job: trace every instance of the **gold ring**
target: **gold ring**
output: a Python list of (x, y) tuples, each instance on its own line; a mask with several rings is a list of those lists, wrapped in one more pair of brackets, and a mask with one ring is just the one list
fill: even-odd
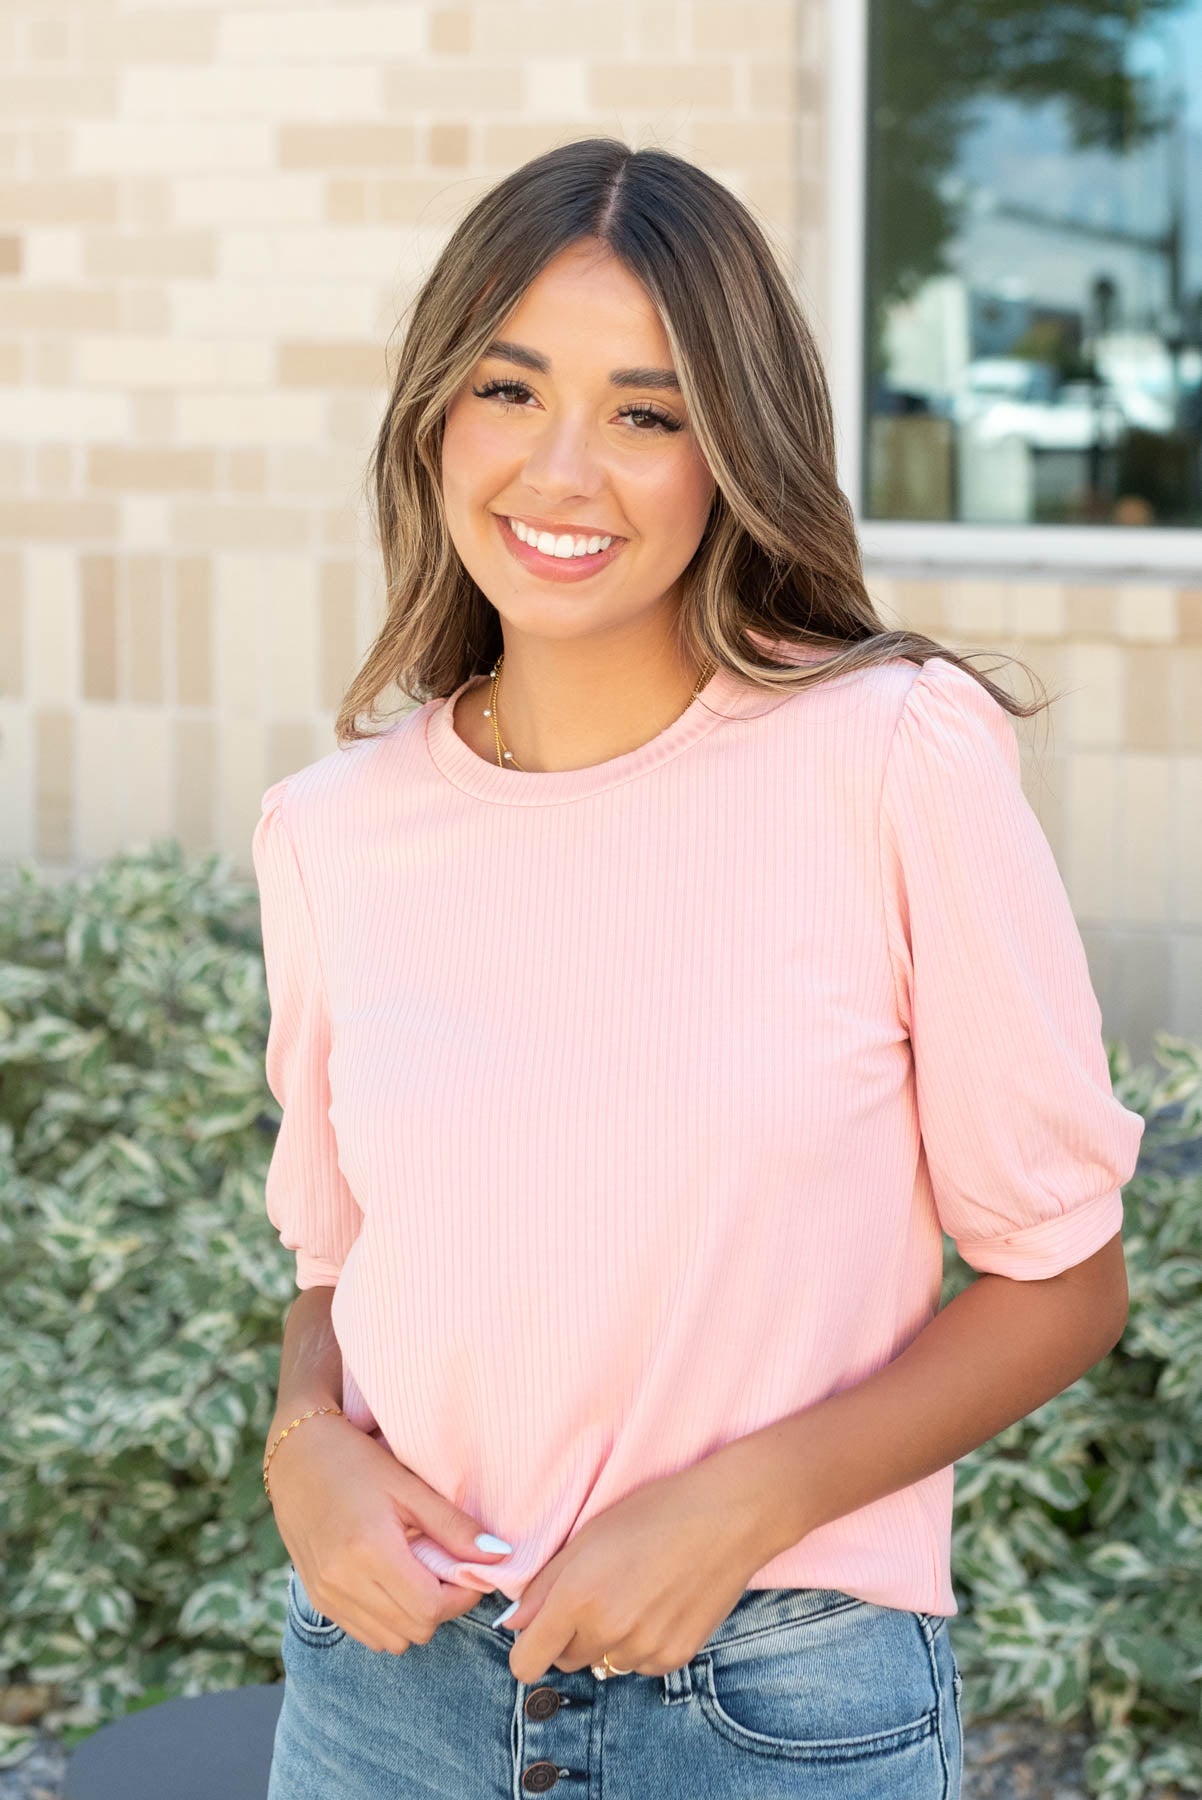
[(623, 1669), (610, 1662), (608, 1652), (603, 1653), (602, 1663), (591, 1665), (592, 1671), (597, 1678), (602, 1680), (606, 1679), (611, 1675), (621, 1675), (634, 1672), (630, 1669)]

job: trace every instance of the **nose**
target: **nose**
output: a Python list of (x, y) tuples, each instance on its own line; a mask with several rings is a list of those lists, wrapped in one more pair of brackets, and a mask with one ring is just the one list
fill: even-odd
[(600, 463), (588, 425), (565, 414), (560, 420), (548, 419), (530, 447), (523, 474), (531, 493), (538, 493), (546, 503), (545, 511), (553, 512), (552, 500), (559, 502), (587, 501), (597, 492), (601, 479)]

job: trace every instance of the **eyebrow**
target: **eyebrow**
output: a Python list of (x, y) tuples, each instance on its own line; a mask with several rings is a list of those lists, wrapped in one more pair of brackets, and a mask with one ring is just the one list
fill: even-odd
[[(669, 368), (634, 367), (617, 369), (610, 372), (609, 379), (613, 386), (681, 391), (680, 383), (675, 371)], [(551, 367), (550, 360), (539, 352), (513, 341), (494, 339), (486, 346), (481, 355), (508, 361), (538, 373), (548, 373)]]

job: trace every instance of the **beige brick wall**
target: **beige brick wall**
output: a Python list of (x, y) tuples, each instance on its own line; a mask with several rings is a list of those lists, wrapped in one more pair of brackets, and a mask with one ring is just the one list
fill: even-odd
[[(228, 852), (245, 873), (260, 794), (269, 781), (331, 748), (336, 703), (379, 618), (380, 580), (360, 486), (384, 396), (384, 348), (408, 295), (465, 205), (519, 161), (571, 136), (605, 131), (686, 154), (737, 188), (801, 272), (801, 294), (822, 334), (827, 295), (825, 84), (828, 50), (824, 0), (555, 0), (451, 6), (311, 0), (9, 0), (0, 23), (0, 856), (64, 872), (161, 835)], [(977, 581), (916, 582), (898, 571), (871, 571), (881, 607), (964, 646), (1011, 648), (1074, 692), (1028, 737), (1029, 790), (1055, 848), (1082, 926), (1108, 1024), (1143, 1055), (1155, 1027), (1202, 1032), (1202, 589)]]

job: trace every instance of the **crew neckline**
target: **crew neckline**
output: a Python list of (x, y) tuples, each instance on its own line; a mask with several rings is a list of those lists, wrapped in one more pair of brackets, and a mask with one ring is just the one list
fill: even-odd
[(482, 800), (521, 805), (575, 800), (610, 789), (666, 763), (729, 718), (746, 710), (747, 702), (765, 698), (774, 706), (782, 698), (741, 679), (720, 664), (688, 706), (664, 729), (633, 750), (594, 764), (568, 770), (538, 771), (504, 768), (481, 757), (458, 736), (453, 725), (453, 707), (461, 695), (481, 677), (472, 675), (447, 696), (432, 700), (427, 716), (424, 736), (430, 757), (442, 774), (458, 787)]

